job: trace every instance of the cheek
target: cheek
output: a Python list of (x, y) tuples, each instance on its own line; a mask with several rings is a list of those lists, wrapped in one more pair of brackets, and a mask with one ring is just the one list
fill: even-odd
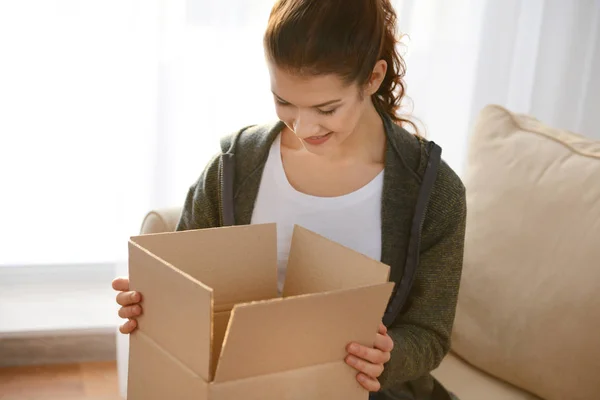
[(355, 128), (360, 118), (360, 114), (359, 110), (354, 109), (346, 110), (338, 112), (333, 115), (328, 117), (324, 122), (324, 126), (329, 130), (340, 133), (351, 133)]

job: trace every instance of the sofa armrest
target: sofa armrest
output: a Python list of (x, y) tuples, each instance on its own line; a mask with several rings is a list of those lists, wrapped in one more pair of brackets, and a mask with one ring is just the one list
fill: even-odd
[(142, 223), (140, 234), (151, 234), (169, 232), (175, 231), (178, 222), (181, 214), (182, 208), (180, 207), (174, 207), (172, 208), (168, 208), (153, 210), (149, 212), (146, 215)]

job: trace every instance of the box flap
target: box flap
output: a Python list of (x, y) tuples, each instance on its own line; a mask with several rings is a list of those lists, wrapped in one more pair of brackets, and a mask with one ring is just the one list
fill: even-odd
[(211, 371), (211, 376), (214, 376), (221, 351), (224, 339), (227, 329), (231, 313), (231, 311), (224, 311), (222, 312), (214, 313), (213, 318), (213, 343)]
[(150, 400), (183, 399), (206, 400), (208, 396), (208, 384), (193, 372), (163, 350), (141, 331), (136, 331), (130, 337), (127, 395), (127, 400)]
[(388, 281), (390, 268), (384, 264), (299, 226), (295, 226), (293, 234), (287, 268), (286, 277), (283, 293), (284, 297), (305, 294), (352, 288), (381, 283)]
[[(138, 319), (138, 329), (154, 341), (160, 347), (206, 381), (210, 380), (212, 305), (212, 289), (204, 285), (141, 248), (133, 242), (129, 242), (129, 273), (131, 290), (139, 291), (142, 295), (143, 314)], [(142, 361), (135, 360), (138, 364), (143, 362), (144, 354), (138, 354)]]
[(237, 303), (277, 297), (277, 263), (276, 226), (272, 224), (240, 226), (145, 235), (132, 237), (131, 240), (214, 290), (215, 311), (229, 310)]
[(347, 354), (345, 349), (348, 344), (354, 341), (365, 345), (372, 346), (394, 284), (390, 282), (367, 287), (238, 305), (234, 307), (215, 376), (215, 382), (222, 382), (262, 375), (343, 360)]

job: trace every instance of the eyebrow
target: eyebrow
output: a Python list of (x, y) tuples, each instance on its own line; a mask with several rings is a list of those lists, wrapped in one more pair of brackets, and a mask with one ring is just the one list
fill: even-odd
[[(341, 102), (342, 99), (334, 99), (336, 100), (331, 100), (317, 105), (313, 105), (312, 108), (318, 108), (323, 107), (336, 103)], [(278, 95), (274, 92), (272, 92), (274, 96), (284, 103), (291, 104), (291, 103), (285, 100)]]

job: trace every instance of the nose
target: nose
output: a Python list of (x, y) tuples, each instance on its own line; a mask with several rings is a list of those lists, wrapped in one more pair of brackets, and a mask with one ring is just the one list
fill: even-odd
[(301, 138), (306, 138), (317, 135), (319, 132), (319, 125), (310, 120), (307, 116), (302, 116), (298, 115), (296, 119), (294, 120), (293, 125), (293, 130), (296, 135)]

